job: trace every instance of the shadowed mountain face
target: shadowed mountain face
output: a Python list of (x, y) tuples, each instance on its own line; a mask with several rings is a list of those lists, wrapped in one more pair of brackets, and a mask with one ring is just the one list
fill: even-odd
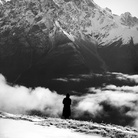
[[(137, 30), (138, 22), (137, 18), (132, 18), (126, 14), (121, 16), (121, 17), (113, 15), (106, 10), (102, 9), (91, 0), (84, 0), (80, 1), (72, 0), (30, 0), (32, 1), (24, 0), (11, 0), (0, 5), (0, 72), (7, 78), (9, 82), (18, 83), (29, 86), (46, 86), (46, 84), (50, 79), (65, 76), (72, 74), (76, 75), (95, 72), (102, 72), (109, 71), (131, 73), (138, 73), (138, 46), (135, 41), (138, 32)], [(131, 26), (127, 24), (127, 17), (131, 18), (131, 22)], [(130, 34), (130, 36), (126, 36), (123, 34)], [(125, 33), (120, 34), (120, 30)]]
[(117, 41), (113, 43), (109, 46), (100, 48), (98, 50), (102, 58), (108, 65), (108, 69), (112, 72), (113, 71), (126, 73), (130, 74), (129, 73), (135, 74), (136, 73), (137, 75), (138, 71), (138, 66), (137, 62), (138, 58), (138, 45), (134, 45), (133, 40), (132, 38), (130, 41), (130, 43), (123, 45), (121, 40)]

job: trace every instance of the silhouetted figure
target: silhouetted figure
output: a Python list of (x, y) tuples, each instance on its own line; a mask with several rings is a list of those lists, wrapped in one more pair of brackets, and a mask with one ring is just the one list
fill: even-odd
[(69, 118), (71, 115), (71, 111), (70, 107), (71, 103), (70, 95), (68, 94), (67, 93), (66, 98), (63, 99), (63, 103), (64, 105), (63, 110), (63, 114), (62, 115), (65, 119), (69, 119)]

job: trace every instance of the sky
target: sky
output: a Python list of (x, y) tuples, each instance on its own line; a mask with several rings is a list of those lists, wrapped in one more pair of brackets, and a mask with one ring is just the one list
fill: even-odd
[(131, 16), (135, 16), (138, 17), (138, 5), (137, 7), (138, 3), (138, 0), (94, 0), (94, 2), (100, 6), (100, 7), (105, 8), (107, 7), (112, 10), (112, 13), (115, 14), (119, 15), (125, 12), (129, 12), (133, 15)]

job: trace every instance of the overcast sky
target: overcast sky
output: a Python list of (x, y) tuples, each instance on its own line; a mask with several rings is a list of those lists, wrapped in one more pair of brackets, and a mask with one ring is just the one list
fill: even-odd
[(119, 15), (125, 12), (129, 12), (133, 15), (131, 16), (135, 16), (138, 17), (138, 0), (95, 0), (93, 1), (99, 5), (99, 6), (103, 8), (107, 7), (111, 9), (113, 14), (115, 14)]

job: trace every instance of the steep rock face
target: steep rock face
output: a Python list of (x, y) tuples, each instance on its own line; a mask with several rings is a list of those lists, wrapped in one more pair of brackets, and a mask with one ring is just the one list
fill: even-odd
[(127, 12), (125, 12), (125, 13), (121, 15), (121, 18), (122, 24), (127, 26), (132, 27), (138, 24), (138, 19), (136, 17), (132, 17), (131, 13)]
[[(0, 5), (0, 73), (4, 74), (10, 82), (20, 82), (25, 84), (27, 82), (34, 82), (34, 85), (44, 85), (46, 78), (50, 78), (62, 75), (72, 74), (76, 73), (103, 72), (107, 70), (110, 71), (119, 71), (131, 73), (137, 73), (138, 69), (136, 61), (138, 58), (138, 46), (136, 45), (137, 41), (138, 27), (137, 18), (133, 17), (129, 14), (125, 14), (120, 17), (112, 14), (108, 8), (104, 9), (101, 8), (92, 0), (20, 0), (11, 0)], [(131, 20), (131, 25), (127, 22)]]
[[(58, 18), (59, 12), (63, 12), (60, 9), (52, 0), (48, 1), (25, 1), (19, 0), (21, 1), (12, 1), (8, 2), (1, 6), (1, 18), (0, 23), (1, 27), (0, 34), (0, 72), (4, 74), (11, 82), (16, 82), (19, 78), (23, 78), (25, 81), (31, 78), (35, 80), (43, 79), (47, 78), (61, 74), (90, 71), (93, 69), (100, 69), (99, 65), (96, 67), (91, 64), (91, 61), (86, 61), (90, 56), (91, 58), (96, 57), (95, 60), (98, 62), (99, 58), (97, 58), (97, 53), (92, 53), (94, 55), (91, 55), (91, 50), (96, 52), (96, 47), (91, 48), (90, 44), (91, 45), (96, 45), (91, 42), (87, 42), (89, 49), (85, 48), (85, 40), (83, 40), (83, 44), (81, 44), (81, 40), (76, 39), (76, 42), (74, 43), (68, 38), (68, 34), (60, 27), (59, 23), (55, 23)], [(80, 46), (75, 46), (77, 43), (82, 45), (82, 50), (76, 50)], [(89, 53), (89, 57), (86, 57), (87, 53)]]

